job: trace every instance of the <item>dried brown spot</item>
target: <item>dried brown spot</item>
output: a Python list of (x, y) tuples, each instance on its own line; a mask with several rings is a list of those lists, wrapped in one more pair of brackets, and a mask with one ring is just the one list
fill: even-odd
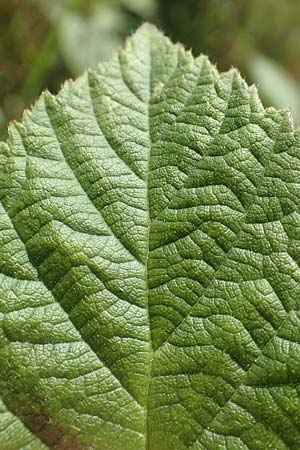
[[(53, 450), (84, 450), (84, 447), (75, 440), (75, 437), (69, 437), (65, 439), (63, 438), (57, 445), (53, 447)], [(86, 446), (85, 449), (87, 448)]]
[(45, 426), (49, 421), (49, 416), (48, 416), (44, 414), (34, 414), (30, 416), (30, 417), (26, 422), (30, 429), (36, 434), (38, 434)]
[(50, 416), (40, 413), (42, 414), (33, 414), (27, 418), (26, 423), (29, 428), (44, 442), (49, 446), (51, 450), (84, 450), (87, 448), (79, 443), (75, 436), (70, 434), (67, 430), (65, 430), (61, 427), (51, 422)]

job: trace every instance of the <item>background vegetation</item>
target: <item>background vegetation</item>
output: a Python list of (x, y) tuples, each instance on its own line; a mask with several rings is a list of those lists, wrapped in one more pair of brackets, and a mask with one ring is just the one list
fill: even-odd
[(279, 107), (291, 107), (295, 123), (300, 125), (300, 0), (174, 0), (0, 0), (0, 138), (5, 139), (8, 120), (20, 117), (22, 110), (30, 105), (43, 89), (48, 88), (51, 92), (56, 93), (64, 79), (77, 76), (88, 66), (94, 66), (100, 61), (109, 57), (113, 50), (143, 21), (153, 21), (175, 41), (181, 41), (196, 54), (201, 52), (207, 54), (220, 70), (227, 70), (231, 65), (238, 66), (248, 82), (258, 84), (264, 102)]

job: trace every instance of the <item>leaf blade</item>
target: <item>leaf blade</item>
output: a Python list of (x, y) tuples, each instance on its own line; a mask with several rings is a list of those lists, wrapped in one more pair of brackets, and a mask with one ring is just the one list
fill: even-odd
[(197, 59), (150, 26), (144, 26), (109, 63), (85, 74), (79, 80), (66, 84), (56, 98), (45, 93), (20, 124), (12, 125), (8, 144), (1, 147), (0, 197), (1, 315), (0, 385), (4, 402), (50, 448), (68, 445), (74, 448), (105, 448), (131, 450), (194, 450), (202, 448), (262, 448), (268, 440), (277, 449), (296, 448), (299, 442), (297, 385), (299, 268), (299, 134), (292, 130), (287, 113), (263, 108), (254, 87), (250, 89), (235, 70), (221, 76), (203, 55)]

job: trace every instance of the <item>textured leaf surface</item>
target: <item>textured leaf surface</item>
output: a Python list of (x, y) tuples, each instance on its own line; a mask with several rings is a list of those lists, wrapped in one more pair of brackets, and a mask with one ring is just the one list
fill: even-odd
[(87, 450), (272, 450), (300, 449), (300, 323), (299, 310), (300, 288), (300, 170), (299, 133), (293, 131), (287, 113), (263, 108), (254, 87), (249, 88), (234, 69), (221, 76), (203, 55), (196, 59), (150, 26), (144, 26), (109, 63), (102, 65), (73, 82), (67, 82), (56, 98), (45, 93), (20, 124), (11, 125), (8, 144), (2, 144), (0, 156), (0, 388), (0, 448), (4, 450)]

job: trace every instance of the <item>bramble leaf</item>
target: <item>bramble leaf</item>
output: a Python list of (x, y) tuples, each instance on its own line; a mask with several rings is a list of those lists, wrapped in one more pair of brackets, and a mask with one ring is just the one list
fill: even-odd
[(171, 42), (149, 24), (142, 27), (111, 60), (73, 82), (67, 82), (56, 97), (45, 92), (30, 112), (25, 112), (22, 123), (11, 124), (8, 142), (1, 144), (0, 159), (0, 387), (0, 449), (7, 450), (106, 450), (283, 450), (300, 448), (300, 150), (299, 132), (293, 130), (287, 112), (263, 108), (255, 87), (248, 87), (235, 69), (220, 75), (204, 55), (197, 58)]

